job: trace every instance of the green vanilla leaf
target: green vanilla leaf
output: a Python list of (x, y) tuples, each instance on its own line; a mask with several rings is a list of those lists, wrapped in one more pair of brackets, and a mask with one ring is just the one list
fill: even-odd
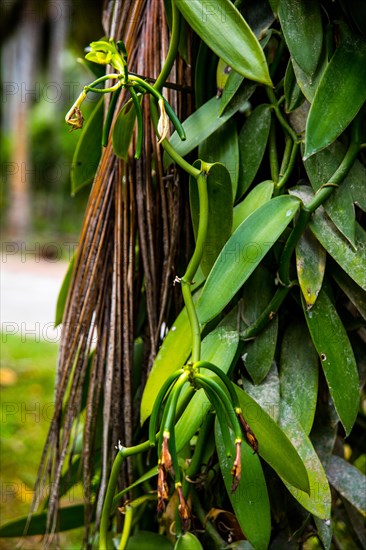
[(321, 55), (320, 61), (316, 71), (314, 75), (310, 76), (304, 71), (300, 67), (292, 57), (291, 62), (293, 68), (297, 83), (301, 91), (307, 100), (312, 103), (314, 99), (316, 91), (318, 87), (328, 63), (325, 48)]
[[(202, 342), (201, 355), (201, 360), (207, 361), (215, 365), (227, 374), (237, 351), (239, 340), (237, 322), (238, 312), (236, 307), (231, 312), (227, 314), (217, 327), (204, 338)], [(176, 426), (176, 445), (178, 453), (187, 444), (199, 428), (210, 410), (211, 406), (203, 389), (196, 391), (193, 397), (185, 409)], [(201, 370), (207, 377), (216, 377), (213, 373), (205, 368)]]
[(264, 204), (256, 210), (239, 226), (226, 243), (219, 255), (207, 279), (200, 298), (197, 304), (197, 314), (201, 323), (205, 323), (215, 317), (230, 301), (245, 282), (293, 218), (299, 206), (299, 199), (285, 195), (273, 199)]
[(258, 443), (258, 454), (287, 482), (296, 487), (309, 494), (310, 490), (308, 475), (303, 462), (295, 448), (282, 429), (260, 406), (255, 400), (237, 386), (235, 386), (241, 408), (245, 419), (256, 436)]
[[(339, 187), (331, 195), (324, 205), (325, 210), (330, 218), (342, 234), (355, 246), (355, 212), (353, 204), (357, 204), (363, 211), (366, 211), (366, 195), (365, 191), (366, 179), (366, 169), (357, 159), (351, 169)], [(341, 163), (346, 153), (346, 149), (344, 145), (338, 142), (334, 142), (333, 144), (307, 159), (304, 163), (312, 188), (316, 191), (326, 182), (331, 180), (332, 176), (336, 171)]]
[[(230, 176), (232, 187), (232, 191), (233, 201), (235, 198), (237, 189), (239, 173), (239, 155), (238, 134), (235, 122), (233, 120), (229, 120), (215, 132), (204, 141), (199, 147), (198, 156), (207, 163), (220, 163), (224, 165)], [(225, 221), (221, 217), (220, 220)]]
[(270, 506), (266, 483), (260, 460), (257, 454), (253, 453), (251, 447), (244, 442), (241, 445), (241, 478), (237, 488), (233, 493), (231, 490), (232, 478), (231, 471), (235, 454), (234, 434), (231, 431), (232, 441), (232, 450), (230, 459), (227, 457), (219, 422), (215, 421), (215, 433), (216, 447), (221, 471), (227, 492), (236, 517), (243, 532), (250, 543), (258, 550), (267, 550), (271, 533), (271, 523)]
[(304, 160), (308, 158), (315, 153), (331, 144), (347, 127), (356, 115), (366, 99), (366, 41), (359, 39), (347, 40), (340, 44), (329, 63), (318, 86), (309, 114), (306, 127)]
[(293, 487), (284, 480), (285, 485), (297, 501), (307, 510), (319, 518), (327, 520), (330, 518), (331, 508), (331, 494), (327, 478), (322, 465), (309, 439), (300, 424), (292, 413), (291, 407), (282, 401), (280, 411), (279, 424), (287, 435), (299, 454), (305, 465), (308, 475), (310, 487), (310, 494)]
[(332, 267), (331, 274), (339, 286), (350, 300), (355, 307), (364, 319), (366, 320), (366, 292), (357, 285), (354, 282), (336, 263)]
[(282, 340), (280, 362), (280, 386), (281, 398), (291, 410), (292, 414), (300, 423), (307, 436), (309, 434), (313, 424), (316, 408), (318, 388), (318, 357), (305, 323), (298, 324), (290, 324), (286, 329)]
[[(218, 255), (231, 234), (233, 210), (232, 205), (232, 187), (229, 173), (223, 164), (217, 163), (211, 165), (207, 174), (208, 214), (208, 223), (206, 239), (203, 248), (203, 253), (201, 263), (201, 269), (206, 277), (209, 273)], [(191, 177), (189, 186), (191, 215), (195, 237), (197, 236), (199, 221), (199, 199), (196, 179)], [(194, 166), (201, 169), (201, 161), (195, 161)], [(220, 223), (216, 222), (220, 219)]]
[(293, 111), (296, 109), (304, 102), (305, 98), (297, 82), (293, 67), (291, 60), (289, 60), (286, 72), (285, 74), (284, 89), (286, 104), (286, 112), (288, 113)]
[(129, 538), (127, 543), (126, 550), (173, 550), (173, 545), (168, 538), (164, 536), (154, 532), (140, 530)]
[(266, 377), (259, 385), (255, 385), (245, 378), (242, 377), (243, 388), (245, 392), (253, 398), (271, 418), (277, 422), (279, 413), (280, 399), (280, 385), (277, 367), (275, 362), (273, 362), (271, 368)]
[(75, 251), (70, 261), (59, 292), (56, 305), (55, 322), (55, 327), (62, 323), (63, 316), (68, 294), (69, 288), (71, 281), (73, 273), (76, 256), (77, 252)]
[(319, 292), (322, 286), (325, 271), (326, 257), (326, 252), (309, 228), (306, 228), (300, 238), (296, 247), (296, 264), (298, 279), (303, 296), (309, 309), (313, 306), (316, 301)]
[(320, 6), (317, 0), (296, 1), (290, 0), (280, 0), (278, 14), (285, 40), (291, 55), (306, 74), (312, 76), (315, 72), (317, 68), (322, 50), (323, 34)]
[(313, 516), (314, 522), (316, 526), (320, 539), (323, 545), (325, 550), (330, 550), (332, 541), (333, 534), (333, 530), (331, 521), (327, 520), (322, 520), (315, 516)]
[(239, 137), (240, 168), (237, 195), (237, 199), (241, 198), (255, 178), (263, 158), (267, 144), (271, 122), (271, 105), (261, 104), (253, 111), (244, 124), (240, 132)]
[[(69, 506), (60, 508), (56, 530), (58, 532), (74, 529), (84, 525), (84, 507), (81, 503), (77, 505)], [(8, 538), (9, 537), (20, 537), (24, 536), (25, 530), (29, 517), (28, 515), (21, 518), (13, 520), (5, 524), (0, 527), (0, 537)], [(26, 533), (26, 536), (44, 535), (46, 531), (47, 519), (47, 510), (40, 513), (33, 514)]]
[(70, 171), (71, 185), (71, 192), (73, 196), (83, 187), (93, 182), (95, 174), (97, 170), (102, 151), (102, 147), (101, 143), (102, 139), (103, 124), (104, 104), (103, 98), (101, 98), (95, 107), (90, 117), (85, 124), (75, 150)]
[(178, 537), (175, 545), (173, 550), (203, 550), (203, 547), (200, 542), (198, 538), (192, 533), (187, 531), (182, 534)]
[(322, 245), (333, 258), (363, 290), (366, 290), (366, 273), (364, 268), (366, 240), (366, 233), (356, 221), (355, 234), (355, 240), (356, 250), (344, 239), (337, 229), (327, 217), (324, 212), (319, 209), (313, 216), (309, 225), (311, 230)]
[(256, 37), (236, 7), (228, 0), (215, 0), (215, 2), (208, 2), (204, 0), (176, 0), (176, 5), (190, 26), (210, 48), (234, 70), (243, 76), (260, 83), (271, 86), (272, 84), (269, 74), (267, 63), (261, 47)]
[(255, 186), (241, 202), (234, 207), (233, 218), (233, 233), (241, 223), (260, 206), (270, 200), (273, 194), (274, 184), (271, 180), (267, 180)]
[[(366, 272), (364, 268), (364, 252), (366, 248), (366, 233), (360, 225), (356, 222), (355, 227), (355, 247), (351, 247), (350, 243), (346, 240), (326, 214), (323, 207), (321, 205), (313, 214), (310, 221), (309, 226), (315, 236), (327, 252), (342, 268), (363, 290), (366, 290)], [(298, 197), (303, 201), (305, 205), (314, 197), (314, 194), (309, 186), (298, 186), (289, 190), (290, 194)]]
[(352, 348), (345, 329), (332, 302), (324, 290), (322, 289), (313, 308), (309, 312), (303, 300), (303, 307), (306, 320), (313, 343), (318, 353), (325, 376), (335, 408), (348, 436), (357, 416), (360, 398), (359, 389), (359, 380), (357, 367)]
[(113, 150), (116, 155), (124, 160), (128, 160), (128, 152), (131, 142), (136, 119), (136, 112), (132, 101), (128, 101), (121, 109), (114, 124), (112, 136)]
[(332, 455), (327, 465), (326, 471), (329, 481), (334, 488), (361, 513), (366, 518), (366, 501), (365, 497), (366, 493), (366, 476), (357, 468), (338, 456)]
[[(272, 365), (276, 348), (278, 327), (278, 317), (276, 316), (255, 338), (245, 342), (243, 348), (243, 359), (245, 367), (254, 383), (259, 385), (267, 375)], [(245, 284), (243, 290), (243, 296), (242, 319), (247, 327), (253, 324), (263, 312), (273, 296), (275, 292), (274, 278), (272, 273), (261, 265), (259, 265)]]

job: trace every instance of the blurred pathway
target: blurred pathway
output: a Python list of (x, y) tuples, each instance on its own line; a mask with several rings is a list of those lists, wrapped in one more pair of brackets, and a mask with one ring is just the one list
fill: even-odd
[(3, 256), (0, 266), (0, 313), (2, 341), (6, 341), (6, 335), (15, 334), (21, 336), (22, 340), (30, 338), (34, 341), (44, 340), (51, 342), (58, 342), (60, 334), (60, 329), (54, 329), (54, 323), (56, 303), (59, 290), (68, 265), (65, 261), (50, 261), (34, 256), (11, 255), (7, 257)]

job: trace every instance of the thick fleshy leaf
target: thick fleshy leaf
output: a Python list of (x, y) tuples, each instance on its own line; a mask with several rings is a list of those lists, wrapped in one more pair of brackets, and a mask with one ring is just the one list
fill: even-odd
[(203, 550), (203, 546), (201, 544), (199, 540), (193, 533), (190, 532), (186, 532), (179, 536), (174, 547), (174, 550)]
[[(232, 190), (233, 200), (235, 199), (238, 182), (239, 170), (239, 155), (238, 134), (235, 122), (229, 120), (214, 133), (205, 140), (199, 147), (199, 157), (208, 163), (220, 163), (224, 165), (229, 173), (232, 185)], [(224, 222), (223, 218), (219, 218)]]
[(83, 187), (89, 184), (93, 181), (98, 166), (102, 151), (102, 147), (101, 143), (102, 139), (103, 123), (103, 112), (104, 102), (102, 97), (98, 102), (90, 117), (85, 124), (75, 150), (70, 172), (71, 184), (71, 192), (73, 196)]
[(326, 257), (326, 252), (322, 246), (312, 233), (307, 227), (301, 236), (296, 247), (296, 265), (298, 278), (303, 296), (309, 309), (314, 305), (322, 285), (325, 271)]
[[(229, 173), (223, 164), (215, 163), (209, 169), (207, 176), (208, 210), (208, 223), (206, 239), (203, 249), (201, 264), (202, 272), (207, 276), (216, 260), (216, 259), (222, 248), (231, 234), (233, 210), (232, 205), (232, 187)], [(190, 202), (191, 214), (195, 237), (197, 236), (199, 221), (199, 199), (196, 178), (190, 178)], [(201, 161), (196, 161), (194, 166), (201, 169)]]
[(291, 55), (306, 74), (312, 76), (315, 72), (318, 65), (322, 49), (323, 35), (320, 6), (318, 0), (306, 0), (306, 2), (289, 0), (280, 0), (278, 14), (281, 24), (281, 28)]
[(304, 102), (305, 98), (296, 80), (296, 78), (291, 60), (289, 60), (285, 76), (284, 87), (285, 96), (286, 104), (286, 111), (287, 113), (291, 112), (300, 106)]
[[(278, 325), (278, 317), (276, 316), (255, 338), (245, 342), (243, 349), (243, 356), (244, 365), (250, 376), (255, 384), (260, 384), (267, 375), (272, 365), (276, 348)], [(252, 325), (263, 312), (273, 296), (275, 292), (274, 278), (272, 273), (262, 266), (259, 265), (244, 285), (243, 294), (242, 321), (248, 326)]]
[(335, 264), (332, 268), (331, 272), (332, 276), (343, 291), (350, 300), (361, 315), (366, 321), (366, 292), (357, 285), (354, 282), (346, 273)]
[(242, 378), (243, 390), (254, 399), (261, 407), (274, 421), (278, 421), (280, 401), (280, 388), (279, 377), (277, 367), (275, 362), (273, 362), (271, 369), (264, 380), (259, 385), (255, 385), (245, 378)]
[(329, 481), (335, 489), (361, 513), (366, 517), (366, 476), (357, 468), (338, 456), (332, 455), (326, 469), (327, 474)]
[(333, 533), (332, 524), (330, 520), (323, 520), (315, 516), (313, 517), (314, 521), (321, 541), (323, 545), (325, 550), (329, 550), (331, 546)]
[[(321, 205), (313, 214), (310, 221), (309, 226), (311, 230), (328, 253), (359, 286), (366, 291), (366, 273), (363, 266), (364, 262), (364, 251), (366, 247), (366, 233), (356, 221), (355, 228), (355, 239), (356, 249), (352, 247), (349, 242), (345, 239), (325, 213), (324, 209)], [(314, 194), (309, 186), (298, 186), (289, 190), (291, 195), (299, 197), (306, 204), (313, 198)]]
[(170, 329), (160, 348), (148, 377), (146, 385), (143, 392), (140, 410), (141, 425), (150, 416), (155, 400), (160, 389), (167, 377), (175, 371), (182, 367), (190, 354), (192, 346), (190, 324), (185, 307), (179, 315)]
[(241, 202), (234, 207), (233, 218), (233, 233), (241, 223), (260, 206), (265, 203), (269, 201), (272, 195), (274, 187), (274, 182), (267, 180), (255, 186)]
[[(338, 189), (335, 189), (331, 196), (326, 202), (324, 206), (327, 213), (333, 222), (337, 227), (354, 246), (355, 232), (355, 215), (353, 203), (355, 203), (366, 212), (366, 195), (365, 191), (366, 179), (366, 169), (357, 159), (352, 168)], [(312, 186), (315, 192), (326, 182), (331, 180), (332, 175), (336, 172), (344, 157), (347, 149), (340, 142), (335, 142), (330, 146), (314, 155), (305, 161), (304, 165), (308, 175)]]
[(63, 280), (58, 296), (56, 305), (55, 322), (55, 328), (62, 322), (64, 310), (66, 303), (69, 288), (73, 272), (76, 256), (76, 251), (71, 259), (66, 273)]
[[(215, 96), (206, 102), (183, 122), (183, 126), (186, 134), (186, 140), (183, 142), (175, 131), (170, 139), (170, 143), (179, 154), (184, 157), (215, 132), (238, 111), (247, 100), (252, 93), (250, 88), (244, 87), (241, 93), (237, 93), (224, 113), (220, 117), (220, 102)], [(173, 160), (164, 152), (164, 163), (165, 167), (169, 166)]]
[(309, 434), (313, 423), (316, 407), (318, 387), (318, 359), (317, 354), (305, 324), (291, 324), (287, 327), (282, 341), (280, 365), (280, 383), (281, 399), (286, 402), (292, 413), (300, 423), (306, 434)]
[(322, 245), (333, 258), (348, 274), (360, 287), (366, 290), (366, 273), (364, 267), (365, 258), (364, 253), (366, 245), (366, 233), (356, 221), (355, 232), (355, 240), (356, 250), (353, 249), (349, 243), (345, 240), (332, 223), (319, 208), (312, 218), (310, 225), (311, 230)]
[(263, 103), (253, 111), (244, 124), (240, 132), (239, 137), (240, 167), (238, 187), (237, 194), (237, 198), (242, 197), (245, 192), (253, 181), (257, 173), (263, 158), (267, 143), (270, 129), (271, 119), (271, 107)]
[(176, 0), (177, 7), (191, 27), (210, 48), (234, 70), (243, 76), (255, 81), (268, 85), (272, 85), (265, 57), (257, 39), (248, 25), (234, 5), (228, 0), (217, 0), (213, 3), (208, 3), (204, 0)]
[(329, 519), (331, 511), (331, 494), (327, 478), (322, 465), (310, 441), (299, 422), (293, 414), (291, 407), (284, 402), (281, 402), (279, 424), (283, 429), (296, 449), (304, 463), (308, 473), (310, 488), (310, 495), (293, 487), (283, 480), (289, 491), (302, 506), (316, 516), (322, 519)]
[(168, 538), (164, 536), (154, 532), (145, 531), (141, 530), (136, 533), (129, 538), (127, 543), (126, 550), (173, 550), (173, 545)]
[[(237, 307), (222, 320), (218, 326), (202, 340), (201, 359), (210, 362), (220, 368), (223, 372), (227, 373), (234, 358), (236, 353), (239, 341), (237, 322)], [(184, 411), (176, 426), (176, 446), (178, 452), (187, 444), (199, 428), (211, 407), (209, 402), (203, 389), (199, 389), (195, 394)], [(206, 369), (202, 369), (205, 375), (210, 376), (214, 376), (212, 372)]]
[(312, 339), (319, 356), (332, 398), (339, 417), (348, 436), (357, 416), (360, 396), (359, 391), (359, 381), (357, 367), (352, 348), (345, 329), (332, 302), (324, 290), (322, 289), (315, 304), (309, 312), (303, 302), (305, 316)]
[(316, 91), (321, 80), (328, 63), (325, 48), (321, 55), (321, 57), (316, 71), (313, 76), (308, 75), (305, 71), (304, 72), (292, 57), (291, 61), (295, 75), (297, 84), (305, 97), (311, 104), (314, 99)]
[(274, 198), (260, 207), (240, 225), (227, 242), (218, 257), (209, 275), (197, 305), (197, 314), (201, 323), (211, 320), (225, 307), (248, 278), (289, 223), (294, 216), (299, 206), (298, 199), (286, 195)]
[(348, 40), (340, 44), (328, 65), (319, 84), (310, 110), (306, 129), (304, 158), (308, 157), (331, 144), (345, 129), (356, 115), (366, 99), (366, 42), (360, 39)]
[(293, 445), (283, 431), (261, 407), (257, 404), (255, 400), (238, 387), (236, 386), (236, 390), (244, 417), (256, 436), (258, 443), (258, 453), (278, 474), (289, 483), (302, 490), (308, 492), (310, 491), (308, 476), (302, 460)]
[(241, 446), (241, 478), (237, 488), (233, 493), (231, 490), (232, 478), (231, 471), (235, 454), (234, 437), (232, 433), (232, 458), (227, 457), (220, 427), (217, 421), (215, 423), (215, 431), (216, 447), (221, 471), (227, 492), (236, 517), (243, 532), (253, 547), (259, 550), (267, 550), (271, 532), (271, 527), (270, 506), (266, 483), (259, 457), (253, 451), (244, 441)]
[[(84, 506), (80, 504), (60, 508), (59, 515), (59, 519), (56, 531), (59, 532), (77, 528), (84, 525)], [(0, 527), (0, 537), (22, 537), (28, 520), (28, 515), (23, 517), (9, 522)], [(47, 510), (40, 513), (33, 514), (27, 530), (27, 536), (43, 535), (46, 531), (47, 517)]]
[(131, 142), (136, 119), (136, 112), (132, 101), (128, 101), (122, 108), (118, 115), (113, 128), (112, 140), (114, 153), (119, 157), (125, 160), (128, 160), (128, 152)]

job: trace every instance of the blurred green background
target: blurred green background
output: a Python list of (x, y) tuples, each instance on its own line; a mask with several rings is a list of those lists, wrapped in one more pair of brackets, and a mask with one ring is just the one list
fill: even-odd
[[(36, 267), (46, 277), (50, 261), (65, 263), (69, 260), (78, 238), (89, 190), (88, 185), (72, 198), (70, 188), (70, 168), (80, 132), (70, 132), (64, 121), (65, 115), (85, 84), (94, 79), (90, 71), (82, 61), (88, 43), (105, 35), (101, 24), (103, 2), (96, 0), (3, 0), (0, 5), (1, 81), (2, 94), (1, 111), (0, 227), (1, 231), (2, 260), (1, 267), (3, 275), (11, 262), (24, 277)], [(11, 334), (4, 332), (4, 323), (10, 319), (2, 317), (0, 341), (1, 428), (0, 439), (1, 488), (0, 511), (0, 524), (28, 513), (39, 462), (53, 411), (53, 397), (58, 345), (42, 338), (42, 330), (39, 339), (29, 334), (26, 338), (22, 332)], [(61, 548), (81, 548), (82, 530), (62, 534), (60, 541)], [(40, 537), (32, 537), (23, 543), (23, 548), (41, 548)], [(96, 97), (86, 100), (83, 112), (86, 121), (95, 105)], [(78, 487), (69, 497), (75, 504), (82, 501), (82, 488)], [(13, 539), (1, 539), (0, 548), (15, 548), (17, 540)], [(32, 295), (31, 284), (27, 292)], [(3, 301), (11, 298), (3, 295)], [(27, 294), (21, 300), (27, 301)]]

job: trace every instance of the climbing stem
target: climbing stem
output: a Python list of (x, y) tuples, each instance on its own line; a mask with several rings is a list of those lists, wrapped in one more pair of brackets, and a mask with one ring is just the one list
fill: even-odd
[(269, 156), (271, 176), (273, 182), (277, 185), (279, 178), (279, 173), (278, 156), (276, 138), (276, 126), (275, 122), (274, 115), (272, 115), (271, 127), (269, 137)]
[(282, 253), (280, 260), (278, 274), (281, 284), (286, 286), (290, 286), (291, 282), (289, 276), (291, 257), (300, 237), (305, 229), (307, 225), (311, 215), (311, 211), (306, 207), (305, 208), (301, 208), (298, 219), (287, 240)]
[(110, 514), (113, 503), (113, 499), (117, 485), (119, 473), (123, 462), (124, 458), (146, 451), (150, 448), (150, 441), (145, 442), (132, 447), (120, 447), (113, 464), (111, 473), (109, 479), (101, 517), (100, 529), (99, 550), (108, 550), (108, 531)]
[(125, 550), (125, 549), (127, 545), (131, 530), (133, 517), (133, 507), (128, 505), (125, 506), (124, 517), (124, 523), (119, 546), (117, 550)]
[[(281, 256), (279, 267), (279, 278), (282, 284), (286, 286), (291, 284), (289, 273), (291, 258), (296, 246), (308, 223), (313, 212), (329, 198), (334, 191), (344, 180), (351, 169), (356, 159), (361, 146), (362, 137), (361, 133), (362, 123), (362, 113), (360, 113), (353, 122), (351, 130), (351, 141), (344, 157), (340, 165), (328, 181), (320, 187), (311, 201), (301, 208), (298, 218), (292, 231), (286, 243)], [(277, 186), (280, 187), (281, 179)]]
[(207, 181), (207, 176), (205, 172), (200, 172), (197, 178), (197, 184), (199, 199), (199, 222), (195, 249), (186, 271), (181, 280), (183, 297), (191, 327), (192, 337), (192, 361), (195, 362), (200, 359), (201, 341), (200, 327), (195, 306), (193, 302), (190, 286), (192, 285), (194, 276), (198, 268), (202, 258), (204, 245), (206, 240), (208, 221), (208, 204)]
[(171, 4), (172, 10), (172, 30), (170, 40), (168, 53), (161, 71), (154, 85), (154, 89), (161, 90), (165, 83), (170, 73), (174, 63), (176, 57), (178, 52), (179, 41), (180, 35), (180, 14), (176, 6), (175, 0), (172, 0)]
[(280, 174), (280, 178), (276, 186), (276, 189), (279, 190), (286, 184), (293, 170), (296, 160), (299, 147), (299, 142), (295, 142), (291, 143), (291, 140), (289, 140), (292, 147), (291, 150), (291, 154), (286, 168), (285, 171), (281, 177), (281, 172)]
[(276, 96), (273, 90), (268, 85), (266, 88), (267, 95), (272, 105), (277, 118), (279, 122), (287, 134), (292, 138), (293, 142), (296, 142), (298, 139), (296, 133), (288, 123), (283, 115), (278, 103)]
[(279, 287), (268, 305), (262, 313), (253, 324), (248, 327), (241, 332), (240, 333), (240, 340), (247, 340), (253, 338), (259, 334), (265, 327), (274, 317), (277, 313), (280, 306), (286, 297), (290, 289), (290, 285), (286, 287)]

